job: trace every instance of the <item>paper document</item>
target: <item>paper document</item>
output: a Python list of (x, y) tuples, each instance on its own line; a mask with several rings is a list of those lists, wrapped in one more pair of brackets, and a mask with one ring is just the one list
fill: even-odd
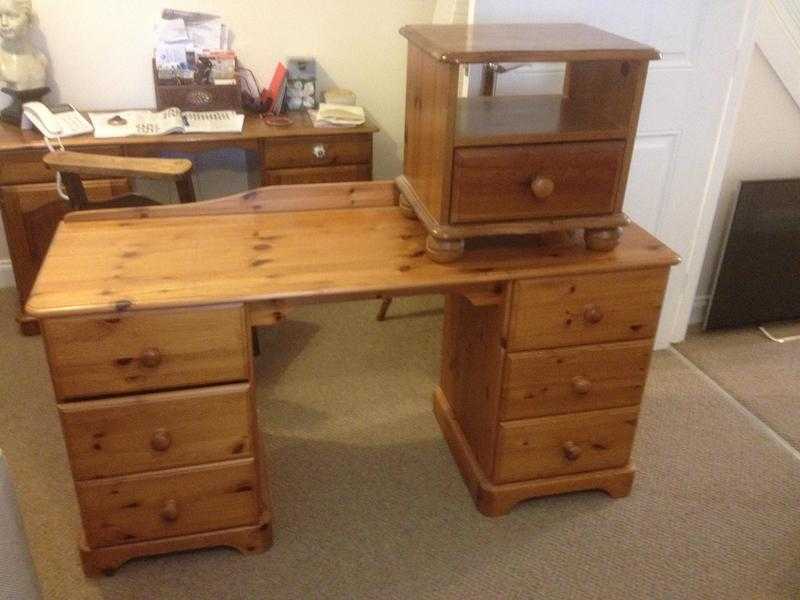
[(363, 108), (359, 106), (324, 103), (320, 103), (318, 111), (309, 109), (308, 113), (315, 127), (351, 127), (363, 124), (366, 120), (365, 114)]

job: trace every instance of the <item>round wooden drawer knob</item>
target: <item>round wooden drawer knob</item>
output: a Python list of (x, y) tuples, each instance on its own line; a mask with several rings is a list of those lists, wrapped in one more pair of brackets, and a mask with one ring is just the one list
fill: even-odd
[(545, 199), (553, 194), (555, 187), (553, 180), (547, 177), (537, 176), (532, 181), (531, 186), (531, 190), (535, 197), (541, 199)]
[(151, 438), (151, 447), (155, 450), (161, 452), (165, 451), (171, 446), (171, 437), (168, 431), (165, 429), (160, 428), (155, 431), (154, 432)]
[(573, 461), (577, 460), (580, 456), (582, 451), (578, 445), (571, 441), (567, 441), (563, 446), (564, 455), (568, 460)]
[(161, 364), (162, 360), (162, 356), (160, 352), (157, 348), (148, 348), (143, 351), (140, 356), (139, 361), (142, 366), (149, 368), (153, 368), (157, 367)]
[(161, 511), (160, 515), (162, 519), (167, 522), (175, 522), (178, 518), (178, 509), (176, 501), (172, 499), (166, 501)]
[(586, 322), (592, 324), (599, 323), (603, 319), (604, 315), (601, 309), (597, 305), (593, 304), (588, 304), (584, 309), (583, 315)]
[(580, 395), (584, 395), (588, 394), (591, 389), (591, 382), (588, 378), (581, 376), (577, 376), (572, 379), (572, 384), (574, 392)]

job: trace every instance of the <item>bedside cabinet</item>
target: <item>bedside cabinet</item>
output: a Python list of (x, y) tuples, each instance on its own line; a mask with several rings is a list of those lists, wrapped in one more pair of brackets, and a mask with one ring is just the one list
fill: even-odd
[[(514, 24), (510, 25), (412, 25), (399, 30), (408, 42), (404, 175), (398, 179), (405, 214), (418, 217), (429, 232), (427, 251), (432, 260), (446, 262), (458, 259), (464, 251), (464, 239), (492, 235), (531, 234), (583, 228), (589, 249), (607, 251), (617, 245), (621, 227), (627, 223), (622, 207), (649, 61), (660, 57), (655, 49), (582, 24)], [(552, 95), (494, 96), (493, 74), (506, 68), (501, 63), (566, 63), (562, 94)], [(484, 64), (487, 80), (483, 96), (459, 97), (459, 70), (464, 64)]]

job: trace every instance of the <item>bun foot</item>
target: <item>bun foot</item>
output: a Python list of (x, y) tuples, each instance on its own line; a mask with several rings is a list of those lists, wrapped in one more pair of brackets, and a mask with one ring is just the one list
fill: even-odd
[(404, 217), (413, 220), (417, 220), (417, 216), (411, 204), (407, 199), (404, 194), (401, 193), (399, 196), (399, 202), (398, 204), (400, 211)]
[(614, 249), (619, 244), (619, 240), (622, 234), (622, 227), (613, 227), (615, 228), (593, 229), (586, 229), (584, 233), (584, 237), (587, 249), (594, 251), (606, 252)]
[(426, 241), (426, 249), (428, 257), (435, 262), (442, 263), (449, 263), (457, 260), (464, 254), (465, 242), (463, 239), (457, 240), (447, 240), (436, 238), (429, 234)]

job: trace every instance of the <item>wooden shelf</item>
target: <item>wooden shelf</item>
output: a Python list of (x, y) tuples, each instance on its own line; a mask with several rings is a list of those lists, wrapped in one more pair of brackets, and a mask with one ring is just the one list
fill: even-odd
[(627, 133), (626, 129), (595, 111), (578, 105), (573, 101), (560, 95), (536, 95), (532, 96), (481, 96), (458, 99), (454, 145), (458, 147), (530, 143), (625, 139)]
[(492, 24), (410, 25), (400, 29), (401, 35), (438, 61), (454, 64), (497, 62), (557, 62), (583, 60), (654, 60), (659, 58), (659, 52), (651, 47), (590, 26), (576, 23), (556, 23), (518, 24)]

